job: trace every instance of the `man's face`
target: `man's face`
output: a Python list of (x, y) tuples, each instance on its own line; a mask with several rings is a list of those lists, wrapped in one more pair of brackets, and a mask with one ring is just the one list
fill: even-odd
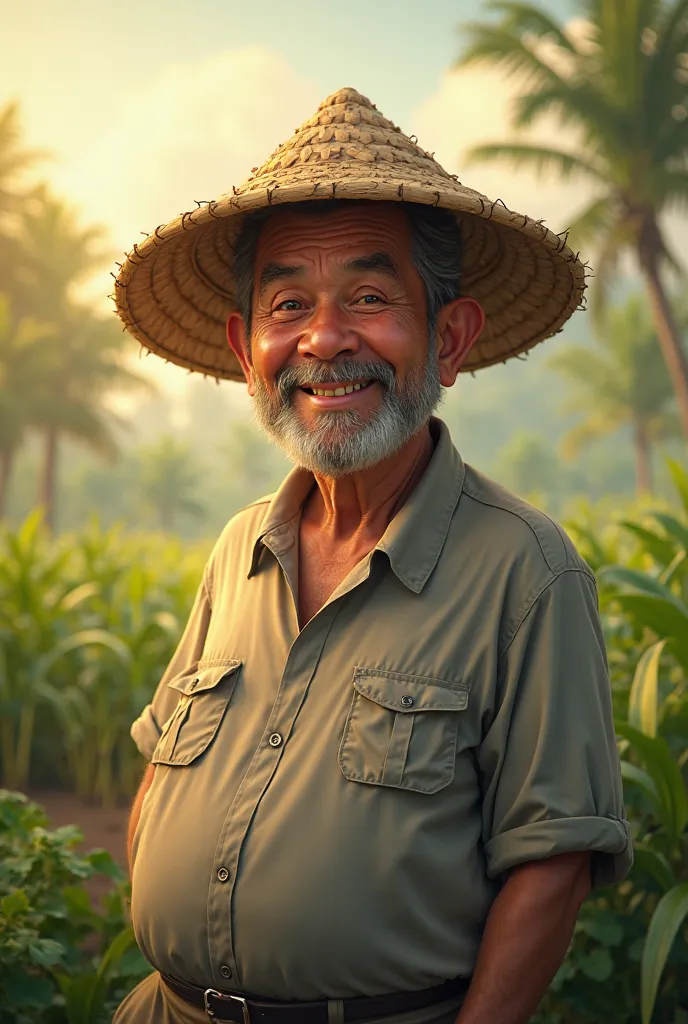
[(424, 286), (411, 260), (409, 227), (402, 212), (385, 204), (365, 203), (321, 217), (286, 210), (274, 212), (260, 234), (255, 261), (249, 381), (260, 423), (297, 464), (333, 476), (358, 471), (392, 454), (423, 426), (440, 399), (441, 390), (435, 346), (429, 342)]

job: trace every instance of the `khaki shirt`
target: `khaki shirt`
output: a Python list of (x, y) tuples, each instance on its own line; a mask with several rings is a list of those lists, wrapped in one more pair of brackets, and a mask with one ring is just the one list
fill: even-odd
[(131, 729), (141, 753), (158, 766), (133, 840), (132, 921), (141, 950), (156, 968), (182, 979), (280, 1000), (309, 1000), (421, 989), (473, 971), (486, 917), (506, 871), (521, 863), (569, 851), (593, 851), (594, 883), (602, 886), (624, 877), (632, 860), (613, 725), (606, 660), (593, 574), (556, 523), (462, 462), (443, 423), (432, 421), (439, 442), (420, 482), (373, 551), (357, 565), (313, 619), (299, 632), (296, 607), (300, 507), (314, 480), (305, 470), (293, 470), (275, 496), (246, 507), (231, 520), (213, 550), (182, 640), (151, 701)]

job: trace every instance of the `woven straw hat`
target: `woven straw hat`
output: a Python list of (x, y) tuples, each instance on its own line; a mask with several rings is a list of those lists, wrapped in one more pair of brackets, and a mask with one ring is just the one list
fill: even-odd
[(226, 317), (236, 308), (232, 268), (233, 248), (245, 212), (321, 198), (403, 201), (442, 207), (454, 212), (464, 240), (461, 294), (477, 298), (486, 312), (486, 328), (461, 369), (471, 371), (518, 356), (557, 331), (580, 304), (585, 286), (585, 267), (560, 236), (547, 229), (542, 222), (508, 210), (500, 200), (493, 201), (464, 185), (389, 121), (363, 96), (349, 87), (330, 95), (307, 122), (238, 188), (175, 218), (132, 247), (115, 280), (114, 301), (126, 328), (149, 350), (176, 364), (219, 378), (243, 380), (243, 373), (226, 340)]

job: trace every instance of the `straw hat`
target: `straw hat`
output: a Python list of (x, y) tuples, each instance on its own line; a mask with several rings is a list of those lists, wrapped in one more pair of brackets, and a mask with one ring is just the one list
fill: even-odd
[(225, 325), (228, 314), (235, 309), (232, 250), (245, 213), (271, 206), (323, 198), (401, 201), (438, 206), (454, 212), (463, 237), (462, 295), (475, 297), (485, 309), (487, 324), (462, 369), (469, 372), (520, 355), (557, 331), (580, 304), (585, 285), (585, 267), (560, 236), (547, 229), (542, 222), (508, 210), (500, 200), (492, 201), (464, 185), (389, 121), (365, 97), (349, 87), (330, 95), (307, 122), (238, 188), (173, 219), (131, 249), (115, 281), (114, 300), (127, 330), (151, 351), (176, 364), (219, 378), (243, 380), (243, 374), (226, 341)]

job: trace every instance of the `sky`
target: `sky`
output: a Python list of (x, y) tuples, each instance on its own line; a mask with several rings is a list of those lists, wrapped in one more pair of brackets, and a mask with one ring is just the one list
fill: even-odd
[[(113, 244), (113, 258), (155, 227), (193, 206), (193, 200), (208, 200), (238, 185), (336, 89), (350, 85), (369, 97), (380, 110), (467, 184), (561, 231), (589, 196), (585, 191), (501, 167), (467, 167), (463, 156), (470, 145), (507, 136), (514, 85), (495, 72), (482, 69), (451, 70), (462, 43), (461, 26), (488, 13), (483, 0), (347, 0), (345, 4), (311, 0), (26, 0), (19, 4), (4, 0), (0, 41), (0, 105), (18, 99), (26, 143), (49, 150), (52, 158), (39, 167), (57, 192), (77, 208), (85, 223), (103, 224)], [(172, 391), (182, 386), (185, 372), (151, 359), (145, 362)], [(93, 300), (105, 304), (111, 283), (107, 267), (92, 282)], [(570, 0), (540, 0), (549, 12), (567, 20), (576, 13)], [(539, 128), (539, 137), (551, 140), (552, 125)]]

